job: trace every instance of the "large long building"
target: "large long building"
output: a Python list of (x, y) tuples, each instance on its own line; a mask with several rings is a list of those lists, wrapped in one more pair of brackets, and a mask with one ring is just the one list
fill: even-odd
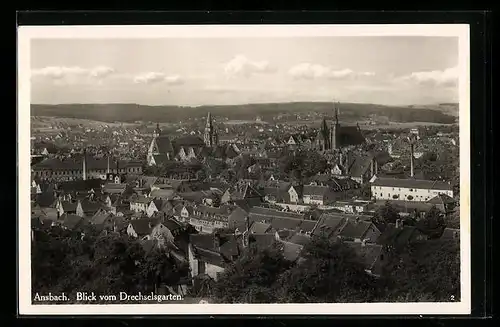
[(387, 178), (382, 178), (374, 176), (371, 182), (371, 190), (372, 196), (377, 200), (399, 200), (423, 202), (428, 201), (439, 195), (446, 195), (453, 198), (453, 191), (452, 186), (448, 183), (440, 181), (423, 180), (419, 180), (411, 178), (407, 179)]
[(80, 179), (105, 178), (107, 173), (122, 174), (130, 173), (133, 174), (142, 174), (142, 163), (138, 161), (116, 161), (111, 158), (96, 158), (85, 156), (79, 158), (62, 160), (54, 158), (44, 160), (32, 166), (32, 171), (35, 177), (39, 179), (79, 180)]

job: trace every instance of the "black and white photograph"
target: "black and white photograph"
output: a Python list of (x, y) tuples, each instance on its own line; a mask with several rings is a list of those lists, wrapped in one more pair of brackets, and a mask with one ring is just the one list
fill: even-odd
[(19, 302), (21, 314), (432, 314), (470, 313), (469, 25), (354, 25), (70, 26), (20, 27), (18, 72), (19, 212)]

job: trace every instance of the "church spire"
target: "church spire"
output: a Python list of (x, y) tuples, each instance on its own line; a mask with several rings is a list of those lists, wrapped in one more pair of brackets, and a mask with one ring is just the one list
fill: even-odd
[(205, 127), (204, 136), (204, 141), (207, 147), (213, 147), (217, 145), (218, 139), (216, 131), (214, 129), (211, 113), (209, 111), (208, 113)]
[(156, 126), (156, 127), (153, 133), (153, 137), (157, 137), (160, 136), (161, 132), (161, 130), (158, 122)]
[(335, 124), (338, 125), (339, 123), (339, 110), (338, 105), (339, 103), (337, 102), (335, 103), (334, 103), (335, 119)]

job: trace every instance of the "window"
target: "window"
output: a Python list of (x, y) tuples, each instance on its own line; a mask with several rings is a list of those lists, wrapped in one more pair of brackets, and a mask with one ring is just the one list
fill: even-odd
[(205, 262), (201, 261), (198, 261), (198, 274), (204, 274), (205, 272)]

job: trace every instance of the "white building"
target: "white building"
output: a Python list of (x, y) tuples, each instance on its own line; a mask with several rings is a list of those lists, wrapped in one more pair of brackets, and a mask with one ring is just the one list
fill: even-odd
[(409, 179), (381, 178), (374, 176), (371, 181), (371, 189), (372, 197), (378, 200), (402, 200), (424, 202), (429, 200), (440, 194), (445, 194), (453, 198), (453, 193), (452, 186), (448, 183), (440, 181)]

